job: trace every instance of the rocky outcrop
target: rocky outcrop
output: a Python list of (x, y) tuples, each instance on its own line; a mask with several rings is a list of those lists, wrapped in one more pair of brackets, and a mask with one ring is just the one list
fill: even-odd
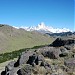
[(14, 68), (15, 61), (11, 61), (10, 63), (7, 64), (9, 65), (5, 66), (5, 71), (2, 71), (1, 75), (15, 75), (15, 73), (16, 71), (14, 70), (18, 70)]
[(15, 63), (16, 62), (12, 61), (9, 63), (8, 64), (5, 68), (6, 71), (10, 71), (14, 69), (14, 65)]
[(38, 49), (41, 54), (45, 57), (47, 57), (51, 59), (55, 59), (59, 58), (59, 54), (61, 54), (60, 48), (48, 47), (42, 47), (44, 48), (40, 48)]
[(69, 52), (66, 48), (62, 47), (60, 48), (61, 54), (58, 55), (61, 57), (63, 57), (68, 56)]
[(31, 65), (24, 65), (22, 68), (17, 71), (17, 74), (20, 75), (31, 75), (32, 67)]
[(60, 47), (66, 45), (74, 44), (75, 42), (75, 40), (71, 39), (67, 39), (57, 38), (51, 45), (51, 46), (56, 47)]
[(38, 65), (39, 65), (39, 62), (44, 61), (44, 56), (42, 55), (34, 54), (31, 56), (29, 56), (29, 58), (27, 62), (27, 64), (29, 64), (33, 66)]
[[(30, 56), (36, 53), (32, 51), (26, 51), (22, 53), (20, 57), (19, 55), (19, 58), (16, 63), (17, 67), (18, 66), (23, 64), (26, 64), (29, 59), (29, 55)], [(18, 64), (19, 65), (17, 65), (17, 64)]]
[[(74, 40), (64, 40), (57, 38), (52, 44), (52, 46), (47, 46), (33, 50), (28, 50), (24, 52), (21, 54), (16, 62), (12, 61), (9, 63), (8, 64), (5, 68), (5, 71), (2, 72), (1, 75), (17, 75), (15, 74), (20, 75), (67, 75), (66, 72), (71, 72), (72, 74), (70, 74), (70, 75), (74, 74), (72, 72), (74, 72), (75, 70), (75, 53), (71, 52), (73, 51), (69, 49), (72, 49), (72, 46), (74, 42)], [(50, 61), (51, 59), (52, 61), (52, 62)], [(45, 59), (47, 58), (48, 60)]]

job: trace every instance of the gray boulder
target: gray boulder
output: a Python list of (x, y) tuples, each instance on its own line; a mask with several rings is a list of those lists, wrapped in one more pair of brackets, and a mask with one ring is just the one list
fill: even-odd
[(68, 56), (69, 51), (65, 48), (63, 47), (60, 48), (61, 54), (58, 56), (63, 57)]
[(49, 57), (47, 58), (55, 59), (59, 58), (59, 54), (61, 54), (60, 48), (48, 47), (43, 47), (45, 48), (40, 48), (39, 51), (44, 57)]
[(13, 75), (14, 71), (14, 67), (15, 61), (12, 61), (9, 63), (8, 64), (5, 68), (5, 75)]
[(32, 54), (34, 55), (29, 56), (29, 61), (28, 59), (27, 64), (29, 64), (33, 66), (36, 64), (37, 66), (38, 64), (38, 56), (36, 54)]
[(23, 65), (21, 64), (26, 64), (29, 59), (29, 55), (30, 56), (34, 54), (36, 53), (32, 51), (26, 51), (28, 52), (23, 52), (22, 54), (17, 61), (16, 64)]
[(44, 56), (42, 54), (38, 54), (38, 61), (44, 61)]
[(17, 72), (18, 75), (31, 75), (32, 67), (31, 65), (24, 65), (23, 68), (19, 69)]
[(43, 55), (34, 54), (30, 56), (29, 57), (29, 61), (28, 59), (27, 64), (29, 64), (33, 66), (38, 65), (39, 65), (40, 60), (41, 61), (44, 61), (44, 59)]
[(69, 44), (71, 45), (65, 45), (64, 47), (68, 50), (72, 50), (74, 48), (74, 44)]
[(6, 73), (8, 71), (10, 71), (14, 69), (14, 67), (15, 61), (12, 61), (9, 63), (8, 64), (5, 68)]

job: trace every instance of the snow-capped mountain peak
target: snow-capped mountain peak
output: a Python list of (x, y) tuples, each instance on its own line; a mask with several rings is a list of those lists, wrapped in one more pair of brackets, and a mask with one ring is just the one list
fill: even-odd
[(19, 27), (22, 28), (28, 31), (37, 31), (47, 33), (47, 32), (50, 33), (56, 33), (69, 32), (73, 32), (69, 29), (65, 28), (54, 28), (50, 26), (46, 26), (44, 22), (42, 22), (36, 26), (28, 27)]
[(46, 32), (59, 33), (63, 32), (67, 32), (72, 31), (66, 28), (60, 28), (62, 29), (58, 28), (54, 28), (50, 26), (49, 27), (44, 24), (46, 23), (42, 22), (35, 27), (31, 27), (25, 28), (25, 30), (30, 31), (35, 31), (33, 30), (38, 31), (42, 32), (40, 31)]
[(48, 26), (46, 26), (44, 22), (39, 23), (41, 24), (37, 24), (39, 25), (35, 27), (35, 30), (40, 30), (49, 31)]
[(45, 23), (44, 22), (40, 22), (42, 23), (38, 24), (37, 28), (42, 29), (46, 28)]

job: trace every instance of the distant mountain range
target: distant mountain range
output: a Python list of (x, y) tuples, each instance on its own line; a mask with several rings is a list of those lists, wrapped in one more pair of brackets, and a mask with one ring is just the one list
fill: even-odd
[(37, 31), (43, 33), (58, 33), (67, 32), (71, 32), (71, 30), (66, 28), (61, 28), (63, 29), (58, 28), (54, 28), (50, 26), (51, 27), (46, 26), (44, 22), (41, 22), (41, 23), (34, 27), (20, 27), (28, 31)]
[(51, 33), (53, 34), (49, 33), (45, 33), (47, 34), (54, 37), (61, 36), (61, 37), (64, 36), (65, 37), (66, 35), (66, 37), (70, 36), (74, 36), (75, 34), (75, 32), (63, 32), (61, 33)]

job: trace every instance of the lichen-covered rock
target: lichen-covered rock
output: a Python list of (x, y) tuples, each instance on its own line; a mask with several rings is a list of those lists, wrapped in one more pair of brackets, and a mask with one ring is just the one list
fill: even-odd
[(5, 68), (5, 75), (13, 75), (14, 73), (14, 67), (15, 61), (12, 61), (9, 63), (8, 64)]
[(61, 54), (60, 48), (47, 47), (42, 47), (44, 48), (40, 48), (39, 51), (44, 57), (49, 57), (47, 58), (55, 59), (59, 58), (59, 54)]
[(17, 74), (20, 75), (31, 75), (32, 70), (32, 66), (30, 65), (24, 65), (22, 68), (17, 71)]
[(73, 72), (75, 72), (75, 58), (67, 58), (69, 59), (65, 59), (64, 64), (65, 65), (61, 66), (62, 70), (68, 74), (69, 75), (74, 75)]
[(12, 61), (9, 63), (8, 64), (5, 68), (5, 71), (10, 71), (14, 69), (14, 67), (15, 61)]
[(75, 69), (75, 58), (70, 58), (66, 60), (65, 60), (64, 64), (71, 69)]

